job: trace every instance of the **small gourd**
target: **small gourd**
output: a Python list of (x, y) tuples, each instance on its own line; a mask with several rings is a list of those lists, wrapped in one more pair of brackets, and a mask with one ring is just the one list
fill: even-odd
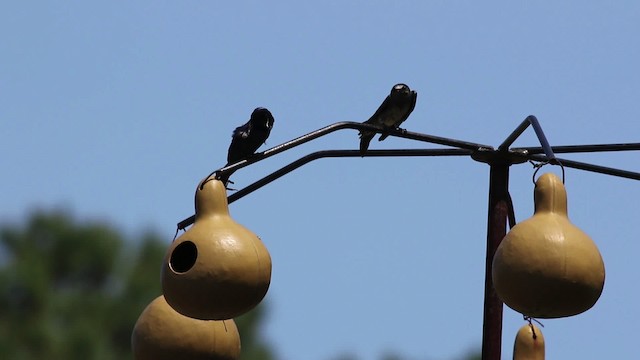
[(602, 293), (605, 277), (605, 269), (601, 255), (592, 239), (569, 221), (567, 210), (567, 196), (564, 186), (558, 177), (553, 174), (544, 174), (537, 180), (534, 193), (535, 212), (532, 217), (517, 224), (503, 239), (494, 256), (492, 273), (494, 285), (498, 295), (506, 305), (522, 314), (537, 318), (554, 318), (571, 316), (584, 312), (594, 305)]
[(545, 360), (545, 342), (544, 337), (540, 329), (534, 324), (526, 324), (519, 329), (514, 344), (513, 360)]
[(199, 320), (186, 317), (178, 313), (168, 305), (163, 296), (159, 296), (148, 305), (137, 320), (131, 338), (133, 355), (135, 360), (172, 360), (179, 359), (202, 360), (236, 360), (240, 358), (240, 338), (234, 320)]
[(234, 318), (252, 309), (263, 299), (270, 285), (271, 271), (271, 258), (265, 246), (255, 234), (232, 219), (229, 214), (225, 185), (218, 180), (210, 179), (199, 184), (195, 196), (195, 205), (196, 217), (194, 225), (175, 240), (166, 253), (162, 270), (162, 285), (165, 298), (174, 309), (187, 316), (207, 320), (220, 320)]

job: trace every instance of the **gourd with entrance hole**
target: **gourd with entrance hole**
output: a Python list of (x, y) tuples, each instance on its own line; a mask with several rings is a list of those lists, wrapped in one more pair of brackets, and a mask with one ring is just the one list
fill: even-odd
[(196, 223), (172, 243), (166, 254), (162, 270), (162, 284), (164, 295), (169, 305), (182, 314), (194, 318), (208, 320), (220, 320), (233, 318), (243, 314), (255, 307), (264, 297), (270, 285), (271, 271), (271, 258), (262, 241), (252, 232), (232, 219), (229, 214), (225, 185), (218, 180), (208, 179), (199, 184), (195, 196)]

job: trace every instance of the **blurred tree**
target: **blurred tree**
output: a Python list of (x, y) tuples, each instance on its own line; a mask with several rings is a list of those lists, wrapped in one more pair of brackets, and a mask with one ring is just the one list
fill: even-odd
[[(24, 226), (0, 225), (0, 359), (24, 360), (37, 359), (91, 360), (131, 359), (130, 339), (133, 327), (142, 310), (161, 293), (160, 268), (168, 242), (150, 232), (137, 241), (130, 241), (106, 223), (77, 221), (65, 211), (39, 212), (32, 213)], [(237, 320), (242, 342), (242, 360), (269, 360), (273, 358), (271, 348), (258, 337), (257, 328), (264, 313), (262, 306)]]
[[(82, 225), (75, 224), (65, 212), (56, 212), (49, 214), (39, 212), (32, 215), (24, 228), (3, 225), (0, 231), (0, 245), (4, 260), (0, 269), (0, 359), (99, 359), (119, 358), (124, 354), (118, 350), (124, 347), (112, 342), (111, 328), (105, 325), (113, 320), (110, 314), (110, 306), (118, 295), (129, 295), (122, 291), (116, 294), (117, 280), (115, 273), (118, 258), (123, 244), (119, 234), (104, 224), (93, 223)], [(158, 293), (157, 285), (147, 284), (147, 291)]]

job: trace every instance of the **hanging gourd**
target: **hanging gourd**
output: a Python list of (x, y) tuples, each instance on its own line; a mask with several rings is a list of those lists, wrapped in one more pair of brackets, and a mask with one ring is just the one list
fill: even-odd
[(198, 319), (217, 320), (229, 319), (240, 315), (252, 309), (263, 299), (270, 285), (271, 269), (271, 258), (262, 241), (252, 232), (234, 221), (229, 214), (225, 185), (217, 180), (210, 179), (204, 181), (198, 186), (195, 196), (195, 207), (196, 217), (194, 225), (175, 240), (166, 253), (162, 270), (162, 285), (165, 298), (173, 308), (184, 315)]
[(147, 306), (136, 322), (131, 338), (133, 355), (136, 360), (173, 360), (178, 359), (201, 360), (236, 360), (240, 358), (240, 339), (237, 328), (233, 320), (199, 320), (186, 317), (178, 313), (168, 305), (163, 296), (159, 296)]
[(517, 333), (514, 345), (513, 360), (545, 360), (545, 344), (544, 337), (540, 329), (535, 325), (530, 323), (521, 327)]
[(604, 286), (605, 270), (601, 255), (592, 239), (569, 221), (567, 210), (567, 195), (562, 181), (554, 174), (544, 174), (537, 180), (534, 193), (535, 212), (532, 217), (519, 223), (511, 229), (502, 241), (495, 254), (493, 262), (493, 282), (498, 295), (507, 306), (527, 316), (539, 318), (554, 318), (570, 316), (584, 312), (593, 306), (600, 296)]

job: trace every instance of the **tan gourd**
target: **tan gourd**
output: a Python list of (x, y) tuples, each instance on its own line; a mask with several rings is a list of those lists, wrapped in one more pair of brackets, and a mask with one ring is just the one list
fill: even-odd
[(540, 329), (533, 324), (527, 324), (520, 328), (516, 336), (514, 344), (513, 360), (545, 360), (545, 344), (544, 337)]
[(162, 272), (162, 283), (164, 295), (168, 303), (179, 312), (190, 317), (208, 320), (216, 320), (229, 319), (240, 315), (252, 309), (263, 299), (269, 287), (271, 275), (271, 258), (262, 241), (252, 232), (234, 221), (229, 214), (225, 186), (219, 180), (207, 180), (197, 187), (195, 198), (196, 219), (194, 225), (174, 241), (169, 248), (165, 257)]
[(493, 262), (493, 282), (498, 295), (504, 303), (516, 311), (529, 316), (539, 318), (553, 318), (571, 316), (586, 311), (596, 303), (603, 289), (605, 277), (605, 269), (601, 255), (592, 239), (569, 221), (567, 210), (567, 198), (564, 186), (558, 177), (552, 174), (544, 174), (537, 180), (534, 193), (535, 212), (532, 217), (514, 226), (505, 237), (496, 252)]
[(186, 317), (178, 313), (169, 306), (163, 296), (159, 296), (147, 306), (138, 319), (135, 325), (132, 336), (132, 351), (136, 360), (172, 360), (179, 359), (202, 360), (236, 360), (240, 358), (240, 339), (237, 328), (233, 320), (199, 320)]

